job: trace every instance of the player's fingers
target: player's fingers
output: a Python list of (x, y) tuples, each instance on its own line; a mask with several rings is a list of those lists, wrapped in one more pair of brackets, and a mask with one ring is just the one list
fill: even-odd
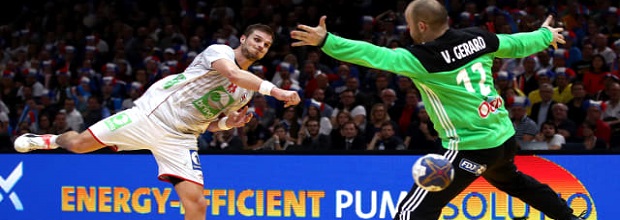
[(550, 24), (551, 24), (553, 20), (553, 16), (551, 15), (549, 15), (543, 23), (542, 26), (550, 26)]
[(555, 49), (557, 50), (558, 46), (557, 48), (557, 41), (556, 43), (555, 41), (551, 43), (551, 46)]
[(325, 20), (326, 22), (326, 16), (324, 15), (322, 16), (321, 17), (319, 22), (319, 26), (325, 29), (326, 29), (326, 25)]
[(291, 31), (290, 36), (291, 34), (291, 38), (296, 39), (298, 39), (298, 41), (301, 37), (303, 33), (306, 33), (302, 31), (293, 30), (295, 31)]
[(253, 118), (253, 114), (249, 114), (246, 118), (245, 123), (249, 123), (252, 118)]
[(301, 25), (297, 25), (297, 29), (303, 30), (307, 32), (311, 32), (313, 31), (313, 27), (312, 27), (305, 25), (299, 24)]
[(564, 44), (566, 43), (565, 39), (561, 38), (557, 40), (557, 43)]
[(303, 46), (310, 45), (309, 43), (302, 41), (297, 41), (299, 42), (294, 42), (290, 45), (294, 47), (300, 46)]
[(248, 110), (248, 106), (246, 106), (240, 111), (240, 115), (246, 115)]

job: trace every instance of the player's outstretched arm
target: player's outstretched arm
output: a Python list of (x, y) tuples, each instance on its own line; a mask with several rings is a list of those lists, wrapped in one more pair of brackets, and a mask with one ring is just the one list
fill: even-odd
[(563, 31), (563, 28), (554, 28), (549, 25), (553, 22), (553, 16), (549, 15), (541, 27), (541, 28), (535, 31), (529, 32), (510, 34), (498, 34), (499, 44), (498, 50), (496, 51), (495, 55), (500, 58), (518, 58), (528, 56), (548, 48), (550, 45), (556, 48), (558, 43), (562, 44), (565, 43), (563, 35), (559, 33)]
[(393, 49), (379, 46), (363, 41), (352, 40), (344, 38), (328, 33), (325, 22), (327, 16), (321, 16), (318, 26), (312, 27), (305, 25), (298, 25), (296, 30), (291, 31), (291, 38), (299, 41), (292, 42), (291, 46), (320, 46), (323, 52), (332, 57), (339, 60), (370, 68), (384, 70), (396, 73), (402, 75), (406, 75), (413, 74), (420, 71), (422, 67), (414, 56), (408, 51), (401, 48)]
[(259, 92), (264, 95), (270, 95), (281, 101), (285, 102), (285, 107), (296, 105), (301, 101), (297, 93), (298, 92), (283, 90), (278, 88), (270, 82), (262, 79), (255, 75), (247, 71), (240, 69), (236, 64), (229, 60), (225, 59), (218, 59), (212, 63), (212, 67), (221, 74), (229, 79), (233, 83), (243, 88)]

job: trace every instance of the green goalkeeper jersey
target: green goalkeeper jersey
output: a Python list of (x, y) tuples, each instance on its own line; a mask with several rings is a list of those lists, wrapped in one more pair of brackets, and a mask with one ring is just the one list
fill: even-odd
[(504, 106), (504, 101), (495, 90), (491, 69), (494, 57), (505, 58), (517, 58), (527, 56), (547, 48), (552, 41), (553, 35), (551, 31), (545, 28), (530, 32), (507, 35), (503, 34), (494, 34), (478, 28), (467, 28), (465, 29), (448, 29), (445, 34), (433, 41), (404, 48), (393, 49), (374, 45), (366, 42), (349, 40), (329, 33), (322, 48), (326, 54), (343, 61), (367, 67), (391, 72), (411, 78), (419, 90), (427, 112), (441, 138), (443, 147), (452, 150), (476, 150), (498, 147), (514, 134), (515, 130)]

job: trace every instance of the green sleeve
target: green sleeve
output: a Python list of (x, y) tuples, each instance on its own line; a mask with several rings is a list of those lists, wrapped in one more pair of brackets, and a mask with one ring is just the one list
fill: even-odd
[(499, 40), (499, 47), (495, 54), (498, 58), (518, 58), (528, 56), (543, 50), (549, 46), (553, 39), (553, 34), (549, 29), (545, 28), (541, 28), (535, 31), (523, 33), (509, 34), (511, 35), (503, 34), (498, 34), (497, 36)]
[(332, 57), (339, 60), (370, 68), (382, 70), (405, 76), (411, 76), (415, 73), (419, 73), (426, 72), (417, 58), (412, 53), (405, 49), (401, 48), (394, 49), (377, 46), (367, 42), (346, 39), (329, 33), (326, 37), (325, 43), (322, 48), (323, 52)]

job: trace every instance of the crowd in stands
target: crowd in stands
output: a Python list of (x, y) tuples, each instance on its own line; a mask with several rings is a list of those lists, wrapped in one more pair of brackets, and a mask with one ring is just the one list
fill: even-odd
[[(23, 133), (48, 133), (59, 134), (69, 130), (83, 131), (95, 122), (133, 106), (133, 102), (154, 82), (168, 75), (182, 72), (201, 51), (213, 44), (239, 45), (239, 37), (247, 25), (255, 23), (269, 24), (276, 32), (276, 39), (267, 56), (250, 68), (251, 72), (285, 89), (297, 90), (304, 101), (300, 105), (286, 108), (272, 97), (255, 94), (250, 105), (254, 117), (245, 127), (213, 133), (207, 131), (199, 137), (199, 149), (207, 151), (236, 150), (433, 150), (441, 147), (441, 143), (412, 80), (392, 73), (337, 61), (326, 56), (316, 47), (292, 48), (289, 33), (298, 24), (316, 25), (321, 15), (328, 15), (328, 29), (338, 35), (387, 47), (404, 47), (410, 43), (403, 12), (409, 1), (401, 0), (382, 2), (369, 0), (351, 1), (306, 0), (174, 1), (88, 1), (66, 0), (24, 6), (21, 14), (10, 23), (0, 24), (0, 126), (0, 149), (11, 152), (13, 139)], [(506, 34), (536, 30), (548, 14), (553, 14), (564, 28), (565, 44), (556, 49), (550, 48), (522, 59), (495, 59), (492, 76), (514, 123), (517, 138), (522, 149), (540, 149), (559, 150), (573, 148), (611, 150), (620, 148), (620, 4), (609, 1), (533, 1), (471, 0), (467, 1), (445, 1), (454, 28), (480, 27), (499, 34)]]

